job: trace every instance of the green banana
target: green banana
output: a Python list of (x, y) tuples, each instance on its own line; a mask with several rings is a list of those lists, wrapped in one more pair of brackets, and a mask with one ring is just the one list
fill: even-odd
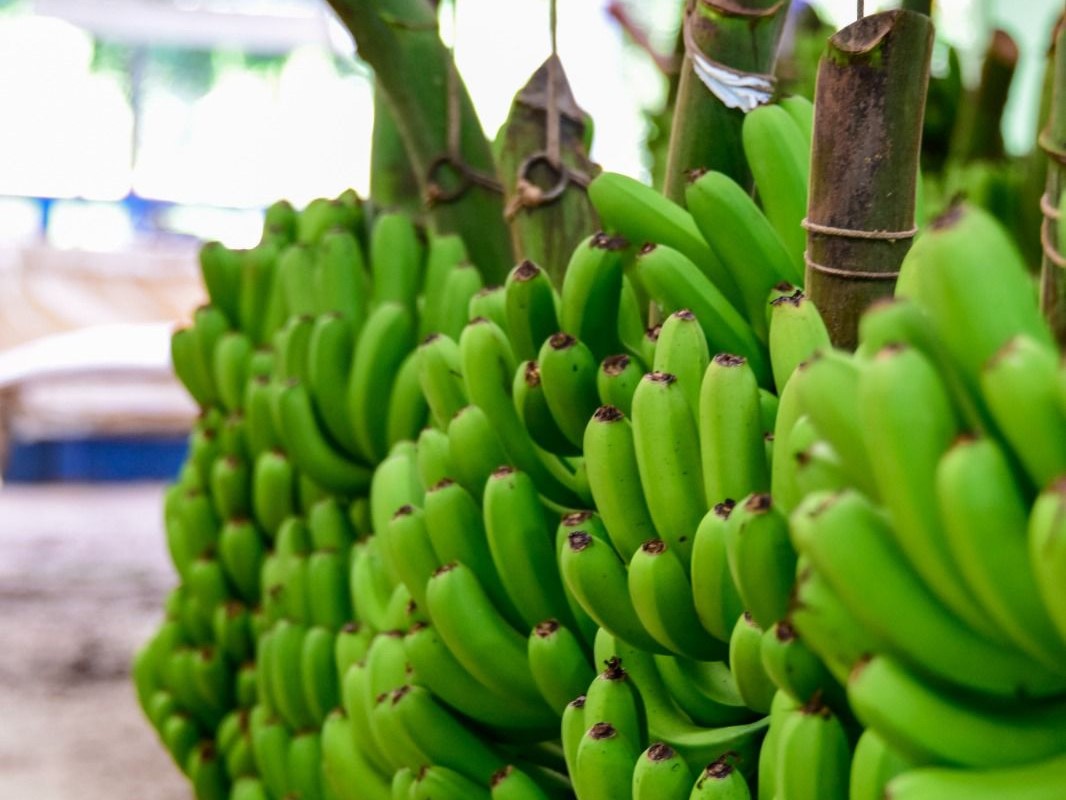
[(694, 419), (699, 417), (700, 389), (710, 358), (706, 340), (701, 327), (694, 314), (686, 308), (671, 313), (661, 326), (654, 356), (653, 371), (674, 374), (684, 392)]
[(177, 330), (171, 335), (170, 350), (171, 363), (175, 373), (185, 388), (202, 409), (212, 405), (215, 399), (212, 379), (208, 369), (208, 365), (203, 362), (196, 338), (197, 334), (194, 327), (185, 327)]
[(615, 636), (651, 652), (663, 652), (664, 648), (645, 628), (632, 604), (628, 588), (626, 568), (605, 537), (593, 535), (591, 528), (569, 532), (563, 544), (560, 559), (560, 571), (570, 592), (594, 621)]
[(830, 349), (831, 344), (825, 324), (816, 307), (802, 291), (797, 289), (793, 293), (780, 296), (770, 302), (769, 334), (768, 343), (775, 386), (781, 392), (798, 366), (811, 358), (816, 352)]
[(490, 791), (492, 800), (548, 800), (549, 796), (534, 779), (528, 774), (512, 765), (508, 765), (495, 773), (490, 780)]
[(387, 433), (388, 403), (382, 401), (391, 391), (401, 364), (415, 345), (416, 324), (409, 308), (398, 302), (385, 301), (372, 311), (356, 344), (348, 386), (348, 407), (352, 420), (354, 437), (364, 459), (371, 463), (375, 463), (385, 457), (388, 448)]
[(326, 718), (340, 703), (340, 691), (338, 677), (335, 666), (335, 633), (325, 628), (316, 625), (308, 630), (303, 642), (299, 669), (303, 684), (305, 703), (313, 719), (320, 725)]
[(633, 770), (632, 783), (632, 800), (686, 800), (694, 783), (694, 778), (686, 763), (668, 744), (654, 743), (641, 754)]
[(715, 355), (702, 376), (696, 415), (698, 422), (702, 471), (706, 499), (711, 505), (729, 499), (738, 500), (752, 493), (769, 490), (770, 476), (766, 456), (760, 408), (760, 395), (755, 375), (743, 358), (721, 353)]
[(556, 561), (555, 542), (535, 485), (529, 475), (504, 465), (493, 472), (486, 483), (483, 500), (484, 529), (493, 564), (505, 591), (513, 603), (522, 622), (530, 629), (546, 618), (554, 617), (569, 625), (573, 624)]
[(372, 304), (378, 307), (386, 303), (399, 303), (413, 313), (418, 292), (422, 282), (422, 244), (412, 221), (407, 215), (400, 213), (384, 213), (376, 217), (371, 233), (370, 246), (371, 290)]
[(275, 288), (276, 263), (280, 247), (276, 241), (266, 239), (259, 244), (243, 253), (238, 298), (238, 310), (239, 328), (253, 339), (256, 346), (270, 342), (278, 314), (271, 306), (276, 306), (281, 295)]
[(762, 662), (761, 655), (761, 640), (764, 633), (748, 612), (744, 612), (738, 619), (733, 629), (729, 644), (729, 661), (739, 694), (748, 707), (762, 714), (769, 712), (776, 689)]
[(583, 343), (568, 334), (556, 333), (544, 341), (539, 351), (538, 362), (544, 394), (553, 418), (563, 433), (575, 447), (580, 448), (588, 419), (600, 403), (596, 383), (597, 362), (590, 349)]
[(481, 319), (491, 322), (506, 332), (508, 323), (507, 318), (505, 288), (502, 286), (488, 286), (475, 293), (471, 298), (467, 311), (467, 316), (470, 321)]
[(416, 445), (416, 462), (420, 481), (423, 486), (432, 486), (450, 475), (456, 474), (450, 451), (450, 442), (444, 428), (425, 427), (420, 433)]
[(686, 307), (693, 313), (703, 329), (710, 353), (729, 352), (741, 355), (748, 359), (762, 386), (769, 386), (772, 378), (768, 357), (762, 344), (756, 336), (750, 325), (728, 300), (718, 285), (707, 279), (685, 255), (665, 245), (647, 245), (638, 253), (635, 263), (635, 274), (655, 302), (668, 314)]
[(489, 792), (483, 786), (473, 782), (459, 774), (444, 767), (434, 765), (421, 769), (412, 788), (409, 800), (490, 800)]
[[(445, 284), (461, 265), (465, 264), (468, 272), (470, 268), (468, 256), (461, 237), (454, 234), (443, 234), (427, 231), (427, 246), (420, 312), (421, 323), (419, 336), (423, 337), (441, 329), (437, 322), (439, 315), (444, 308), (443, 292)], [(464, 301), (461, 306), (464, 310), (468, 303)], [(453, 333), (447, 335), (458, 335), (458, 330)]]
[(318, 418), (333, 442), (340, 446), (347, 455), (355, 457), (361, 454), (356, 441), (348, 407), (347, 388), (354, 351), (355, 331), (352, 320), (337, 312), (321, 314), (315, 321), (309, 344), (309, 360), (308, 381)]
[[(791, 250), (786, 248), (782, 238), (745, 189), (723, 173), (708, 170), (689, 183), (685, 191), (686, 205), (705, 239), (723, 264), (738, 288), (746, 315), (761, 338), (766, 339), (765, 306), (767, 295), (776, 284), (786, 280), (798, 286), (803, 280), (802, 260), (797, 261)], [(795, 236), (788, 243), (794, 247)]]
[(594, 677), (585, 696), (584, 714), (587, 720), (599, 720), (609, 722), (622, 738), (639, 747), (647, 738), (647, 722), (639, 693), (623, 667), (621, 659), (615, 656), (605, 660), (604, 670)]
[(848, 794), (851, 758), (850, 749), (845, 730), (839, 718), (816, 697), (810, 702), (784, 715), (778, 741), (775, 781), (781, 795), (798, 800), (848, 800)]
[(322, 800), (322, 757), (319, 733), (317, 729), (299, 732), (293, 736), (288, 750), (287, 771), (295, 796), (309, 800)]
[(249, 378), (249, 364), (253, 350), (251, 339), (245, 334), (239, 331), (230, 331), (219, 338), (211, 360), (212, 368), (212, 379), (222, 406), (229, 411), (235, 411), (243, 407), (246, 384)]
[(419, 362), (419, 381), (433, 420), (440, 429), (445, 430), (453, 418), (468, 402), (461, 372), (459, 347), (455, 340), (443, 334), (429, 334), (422, 342), (417, 351)]
[[(306, 315), (289, 317), (274, 335), (273, 342), (276, 355), (275, 364), (275, 377), (282, 381), (297, 379), (303, 382), (308, 382), (310, 369), (310, 342), (314, 327), (314, 317)], [(275, 423), (280, 427), (275, 410)]]
[[(1064, 682), (1026, 657), (976, 634), (942, 606), (892, 544), (889, 525), (865, 499), (850, 490), (823, 501), (807, 514), (808, 535), (797, 540), (797, 511), (793, 518), (794, 541), (802, 554), (808, 556), (817, 570), (824, 575), (833, 590), (879, 644), (878, 650), (885, 649), (951, 684), (1002, 697), (1019, 695), (1042, 696), (1056, 693), (1064, 687)], [(906, 626), (898, 625), (900, 619), (909, 620)], [(807, 634), (796, 618), (802, 636)]]
[(786, 619), (775, 623), (765, 631), (761, 643), (760, 654), (763, 667), (778, 688), (786, 692), (798, 703), (806, 704), (818, 693), (833, 707), (840, 707), (837, 701), (842, 699), (842, 691), (823, 663), (799, 636), (791, 623)]
[(535, 358), (543, 341), (559, 330), (557, 311), (559, 301), (548, 274), (530, 260), (524, 260), (509, 273), (505, 286), (505, 329), (517, 357), (524, 360)]
[(481, 272), (470, 263), (459, 263), (448, 274), (442, 288), (441, 298), (432, 317), (434, 323), (427, 326), (429, 331), (439, 333), (458, 341), (464, 328), (470, 320), (468, 310), (471, 302), (475, 296), (483, 287)]
[(572, 774), (575, 790), (579, 800), (632, 800), (632, 771), (640, 752), (639, 745), (629, 740), (607, 721), (599, 721), (592, 724), (582, 738), (577, 749), (575, 769)]
[(907, 772), (890, 781), (885, 791), (895, 800), (933, 800), (944, 797), (964, 797), (970, 800), (993, 800), (1009, 797), (1013, 800), (1053, 800), (1061, 795), (1063, 781), (1066, 777), (1066, 757), (1059, 756), (1018, 767), (971, 769), (956, 769), (944, 767), (928, 767)]
[(594, 672), (581, 642), (573, 632), (555, 619), (549, 619), (535, 625), (528, 641), (528, 658), (533, 678), (549, 707), (561, 716), (567, 704), (587, 687), (594, 677)]
[(633, 555), (628, 568), (628, 588), (633, 607), (643, 627), (666, 649), (682, 656), (704, 661), (714, 661), (726, 655), (727, 649), (723, 643), (703, 630), (696, 612), (692, 591), (681, 556), (661, 539), (647, 540)]
[(627, 416), (631, 415), (632, 397), (643, 374), (643, 370), (639, 360), (624, 353), (605, 357), (597, 374), (597, 388), (601, 402), (605, 405), (615, 406)]
[(373, 635), (369, 627), (358, 622), (348, 622), (337, 633), (334, 643), (334, 655), (336, 671), (339, 678), (343, 679), (351, 665), (364, 659)]
[(627, 563), (644, 542), (657, 536), (656, 529), (647, 505), (641, 480), (631, 423), (618, 408), (606, 404), (595, 411), (586, 427), (584, 439), (585, 463), (591, 492), (612, 543), (622, 558)]
[(584, 710), (585, 696), (580, 695), (569, 703), (564, 709), (560, 727), (560, 739), (564, 755), (567, 771), (573, 781), (577, 768), (577, 751), (586, 729)]
[(856, 715), (865, 726), (876, 731), (890, 747), (919, 762), (954, 764), (976, 768), (994, 764), (1005, 767), (1020, 765), (1061, 754), (1063, 750), (1066, 708), (1061, 701), (1035, 704), (1023, 702), (1004, 708), (936, 689), (888, 656), (877, 655), (857, 666), (848, 682), (848, 698)]
[(646, 375), (636, 390), (633, 400), (633, 436), (637, 463), (649, 511), (660, 537), (675, 549), (688, 569), (694, 535), (707, 507), (700, 460), (698, 429), (682, 391), (673, 375), (653, 372)]
[(318, 244), (316, 251), (316, 265), (314, 287), (316, 308), (319, 314), (328, 315), (336, 313), (347, 319), (351, 325), (354, 337), (361, 329), (366, 319), (369, 289), (368, 278), (361, 245), (353, 233), (340, 228), (334, 228), (325, 232)]
[(733, 582), (746, 608), (758, 626), (767, 629), (784, 616), (787, 610), (796, 570), (796, 555), (790, 542), (787, 519), (775, 508), (768, 494), (752, 494), (736, 505), (730, 516), (725, 535), (727, 555)]
[(459, 410), (448, 425), (447, 432), (455, 473), (453, 477), (475, 498), (481, 497), (489, 476), (497, 467), (510, 461), (503, 444), (486, 412), (476, 405), (469, 405)]
[(316, 308), (315, 285), (317, 281), (317, 270), (313, 250), (305, 244), (293, 243), (280, 252), (277, 262), (276, 280), (284, 296), (286, 311), (290, 317), (315, 314)]
[[(505, 583), (495, 565), (492, 546), (486, 533), (485, 523), (488, 518), (478, 506), (476, 499), (461, 486), (449, 479), (445, 479), (427, 491), (424, 504), (425, 527), (440, 564), (458, 561), (471, 571), (500, 614), (514, 626), (522, 628), (526, 626), (517, 608), (527, 599), (521, 596), (511, 597)], [(507, 575), (513, 580), (521, 565), (509, 565)], [(541, 549), (551, 557), (550, 542), (546, 531), (544, 535), (546, 547)], [(522, 578), (521, 583), (523, 589), (529, 589), (528, 579)], [(543, 564), (546, 559), (540, 555), (536, 563)], [(516, 549), (508, 546), (507, 551), (513, 553)]]
[(602, 172), (588, 187), (589, 197), (605, 224), (635, 243), (652, 243), (669, 247), (682, 253), (697, 266), (701, 273), (723, 293), (735, 308), (741, 307), (740, 292), (725, 266), (703, 238), (698, 227), (689, 213), (651, 188), (631, 178), (616, 173)]
[(620, 321), (622, 298), (624, 263), (630, 244), (623, 238), (598, 232), (582, 242), (575, 248), (568, 263), (562, 284), (560, 315), (561, 330), (586, 343), (598, 359), (620, 349)]
[(810, 148), (807, 135), (786, 111), (778, 105), (766, 104), (745, 115), (742, 130), (742, 143), (747, 162), (752, 172), (765, 215), (778, 234), (793, 263), (793, 272), (798, 271), (803, 275), (806, 234), (801, 224), (806, 215), (810, 164)]
[(391, 793), (389, 783), (384, 776), (371, 766), (364, 755), (354, 744), (350, 721), (344, 711), (338, 708), (331, 712), (324, 721), (320, 738), (324, 787), (326, 797), (334, 797), (338, 800), (358, 800), (365, 797), (369, 800), (390, 800)]
[(1060, 642), (1066, 642), (1066, 593), (1061, 580), (1063, 565), (1066, 560), (1066, 483), (1060, 478), (1038, 496), (1032, 507), (1027, 528), (1027, 533), (1030, 561), (1037, 589), (1042, 599), (1047, 612), (1056, 628)]
[(389, 449), (399, 442), (415, 440), (429, 418), (428, 404), (421, 390), (419, 356), (418, 351), (411, 351), (400, 365), (397, 371), (388, 400), (386, 416), (386, 441)]
[(248, 442), (251, 453), (257, 458), (264, 453), (281, 446), (281, 440), (275, 427), (272, 409), (273, 388), (269, 376), (263, 375), (254, 375), (248, 383), (246, 388), (244, 408)]
[(980, 376), (981, 389), (996, 424), (1025, 470), (1032, 484), (1041, 489), (1054, 479), (1066, 473), (1066, 454), (1061, 444), (1066, 434), (1066, 412), (1060, 404), (1058, 384), (1059, 354), (1054, 347), (1022, 335), (1009, 340), (985, 365)]
[(742, 773), (737, 770), (733, 763), (730, 755), (726, 754), (717, 759), (705, 768), (693, 787), (689, 800), (750, 800), (751, 794)]
[(690, 659), (656, 655), (654, 659), (659, 676), (668, 693), (682, 710), (697, 724), (708, 728), (750, 722), (758, 715), (745, 706), (732, 673), (724, 661), (694, 661)]
[(860, 736), (853, 751), (848, 797), (854, 800), (882, 800), (886, 795), (886, 784), (896, 776), (908, 770), (909, 766), (908, 761), (891, 749), (873, 729), (865, 729)]
[[(579, 455), (582, 449), (574, 445), (563, 431), (553, 414), (547, 398), (547, 391), (543, 382), (540, 367), (537, 361), (526, 361), (519, 364), (515, 374), (512, 391), (513, 400), (519, 417), (534, 441), (543, 449), (558, 455)], [(557, 395), (564, 393), (557, 390)]]
[(251, 478), (247, 464), (238, 456), (224, 456), (216, 459), (211, 469), (209, 485), (218, 517), (224, 520), (247, 517), (251, 510)]
[(736, 619), (745, 610), (733, 579), (729, 562), (726, 542), (728, 521), (736, 504), (730, 500), (715, 505), (702, 519), (695, 534), (691, 564), (691, 578), (693, 599), (699, 620), (705, 630), (720, 641), (729, 641)]
[(1042, 603), (1030, 562), (1029, 547), (1024, 538), (1013, 534), (1027, 529), (1028, 511), (1022, 489), (1017, 483), (1007, 457), (993, 439), (958, 439), (942, 458), (936, 469), (936, 490), (940, 513), (953, 557), (972, 592), (994, 624), (1021, 649), (1049, 667), (1061, 671), (1066, 652)]
[(540, 736), (558, 728), (558, 712), (550, 711), (541, 700), (532, 701), (513, 695), (503, 695), (476, 679), (456, 658), (431, 625), (414, 624), (406, 635), (404, 642), (407, 657), (418, 676), (419, 682), (432, 692), (437, 699), (464, 716), (504, 736), (523, 738), (527, 736)]
[(441, 562), (434, 549), (426, 527), (424, 512), (419, 508), (408, 504), (397, 509), (387, 528), (379, 533), (380, 538), (387, 539), (386, 550), (394, 560), (394, 567), (416, 603), (423, 609), (426, 605), (426, 584)]
[(198, 259), (201, 276), (211, 304), (224, 313), (230, 325), (236, 327), (239, 322), (238, 306), (240, 294), (242, 264), (239, 253), (229, 249), (217, 241), (211, 241), (204, 244), (199, 250)]
[[(474, 573), (463, 564), (453, 562), (440, 568), (429, 581), (427, 592), (427, 608), (435, 627), (456, 658), (477, 679), (497, 692), (530, 700), (539, 700), (540, 694), (533, 680), (526, 654), (526, 642), (501, 615), (479, 583)], [(485, 653), (493, 653), (491, 660), (484, 657)]]

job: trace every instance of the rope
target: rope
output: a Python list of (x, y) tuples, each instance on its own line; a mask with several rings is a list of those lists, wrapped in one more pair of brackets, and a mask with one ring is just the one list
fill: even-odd
[(1045, 129), (1040, 135), (1038, 139), (1039, 146), (1043, 149), (1046, 155), (1061, 166), (1066, 167), (1066, 150), (1053, 141), (1049, 131)]
[(1040, 235), (1040, 240), (1045, 257), (1054, 265), (1066, 270), (1066, 259), (1052, 243), (1051, 238), (1051, 223), (1059, 221), (1062, 217), (1060, 210), (1053, 205), (1046, 191), (1040, 198), (1040, 208), (1044, 217), (1041, 224)]
[(696, 11), (694, 7), (687, 11), (682, 23), (682, 29), (684, 49), (692, 64), (694, 72), (708, 90), (728, 108), (740, 108), (745, 114), (768, 102), (774, 94), (777, 81), (773, 75), (739, 70), (710, 58), (701, 50), (695, 40), (691, 22)]
[(918, 228), (914, 227), (906, 231), (857, 230), (833, 227), (812, 222), (805, 218), (800, 224), (809, 232), (826, 236), (863, 240), (876, 240), (895, 241), (913, 238), (918, 233)]
[(857, 0), (857, 20), (861, 20), (865, 17), (864, 6), (864, 0)]
[[(502, 193), (503, 189), (495, 177), (472, 167), (464, 161), (461, 146), (462, 123), (460, 102), (459, 79), (455, 56), (457, 37), (457, 0), (452, 0), (452, 46), (447, 48), (448, 66), (446, 73), (446, 153), (432, 160), (427, 169), (426, 187), (424, 201), (428, 209), (438, 204), (454, 202), (462, 197), (472, 185), (476, 185), (493, 192)], [(436, 180), (438, 172), (448, 166), (458, 174), (459, 184), (454, 190), (447, 190)]]
[(878, 280), (876, 281), (895, 281), (899, 275), (899, 271), (883, 272), (855, 271), (831, 267), (817, 263), (810, 259), (808, 253), (804, 252), (804, 259), (807, 267), (821, 273), (849, 279)]

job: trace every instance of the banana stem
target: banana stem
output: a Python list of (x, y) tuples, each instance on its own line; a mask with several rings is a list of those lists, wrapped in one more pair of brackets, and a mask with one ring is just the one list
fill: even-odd
[[(498, 153), (499, 169), (507, 199), (507, 212), (517, 255), (521, 259), (532, 261), (546, 271), (556, 287), (561, 289), (566, 267), (576, 246), (598, 228), (598, 219), (584, 187), (600, 170), (589, 158), (586, 146), (588, 117), (575, 101), (561, 61), (553, 54), (533, 75), (515, 97), (501, 135), (502, 143)], [(547, 144), (551, 117), (547, 109), (553, 101), (558, 113), (559, 165), (553, 165)], [(554, 74), (554, 91), (548, 90)]]
[(962, 106), (962, 110), (957, 121), (951, 148), (953, 159), (960, 163), (981, 160), (1002, 160), (1005, 156), (1002, 128), (1003, 114), (1019, 57), (1018, 47), (1009, 34), (1002, 30), (995, 30), (992, 36), (983, 64), (980, 82), (972, 96)]
[(928, 16), (932, 13), (933, 0), (903, 0), (900, 8), (907, 10), (922, 13)]
[(823, 317), (834, 346), (854, 350), (860, 314), (876, 299), (891, 296), (901, 262), (910, 248), (914, 225), (916, 178), (934, 27), (928, 17), (901, 9), (865, 17), (833, 35), (819, 64), (808, 215), (806, 287)]
[[(1066, 18), (1060, 18), (1054, 35), (1052, 100), (1047, 125), (1040, 137), (1040, 144), (1048, 156), (1048, 164), (1045, 201), (1044, 205), (1050, 209), (1058, 209), (1066, 179)], [(1063, 245), (1058, 234), (1059, 225), (1046, 211), (1042, 229), (1043, 254), (1040, 293), (1042, 311), (1061, 347), (1066, 347), (1066, 269), (1063, 265), (1062, 256)]]
[[(435, 11), (427, 0), (328, 0), (355, 39), (359, 56), (375, 70), (376, 78), (391, 109), (423, 193), (429, 188), (433, 177), (446, 192), (462, 185), (454, 167), (445, 164), (434, 177), (429, 174), (435, 160), (449, 155), (451, 136), (458, 130), (456, 157), (468, 168), (481, 175), (495, 179), (495, 166), (490, 148), (465, 87), (456, 74), (453, 83), (458, 116), (453, 120), (449, 112), (449, 71), (455, 69), (451, 54), (440, 39)], [(450, 202), (435, 202), (430, 209), (430, 219), (437, 230), (460, 234), (473, 261), (489, 283), (502, 283), (513, 261), (510, 238), (504, 218), (502, 193), (475, 181)]]
[(789, 4), (781, 0), (688, 0), (683, 21), (691, 35), (682, 66), (668, 149), (664, 195), (684, 206), (688, 172), (699, 169), (722, 171), (744, 186), (750, 188), (752, 181), (743, 153), (741, 131), (745, 112), (740, 108), (731, 108), (710, 90), (696, 73), (694, 59), (705, 59), (719, 75), (750, 73), (757, 77), (771, 75)]
[(374, 120), (372, 132), (370, 184), (370, 196), (377, 210), (400, 211), (416, 217), (421, 216), (424, 211), (420, 187), (398, 127), (380, 85), (374, 85)]

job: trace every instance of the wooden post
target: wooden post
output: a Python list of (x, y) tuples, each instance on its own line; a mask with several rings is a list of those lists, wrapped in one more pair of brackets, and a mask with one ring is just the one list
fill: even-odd
[(859, 316), (874, 300), (892, 295), (899, 268), (914, 235), (915, 192), (922, 126), (934, 29), (928, 16), (909, 11), (895, 10), (864, 17), (831, 37), (819, 67), (815, 103), (815, 119), (807, 226), (807, 292), (824, 318), (834, 346), (855, 349)]

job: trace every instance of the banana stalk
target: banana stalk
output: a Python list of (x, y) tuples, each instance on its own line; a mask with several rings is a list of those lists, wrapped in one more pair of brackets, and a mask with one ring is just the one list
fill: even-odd
[[(532, 261), (546, 271), (557, 288), (561, 288), (564, 273), (572, 253), (581, 240), (598, 228), (598, 218), (581, 183), (599, 173), (587, 153), (588, 116), (576, 103), (562, 65), (554, 54), (541, 65), (515, 97), (508, 118), (499, 134), (498, 149), (499, 172), (503, 181), (512, 238), (518, 258)], [(558, 164), (553, 164), (548, 140), (558, 134)], [(553, 118), (548, 106), (554, 101), (558, 120), (558, 131), (549, 130)]]
[(374, 119), (372, 131), (370, 183), (370, 197), (378, 209), (403, 212), (413, 217), (419, 217), (424, 210), (418, 180), (411, 167), (411, 163), (395, 119), (381, 86), (376, 82), (374, 92)]
[[(689, 36), (673, 115), (663, 194), (684, 206), (687, 174), (694, 170), (712, 170), (725, 173), (742, 186), (750, 187), (752, 181), (741, 144), (741, 129), (746, 109), (726, 102), (710, 90), (699, 74), (707, 75), (702, 65), (708, 65), (716, 77), (713, 81), (736, 79), (738, 72), (766, 76), (773, 73), (775, 59), (789, 4), (780, 0), (688, 0), (682, 24), (688, 26)], [(771, 93), (774, 84), (769, 79), (766, 86)]]
[(993, 32), (984, 60), (979, 84), (967, 101), (962, 104), (952, 137), (951, 158), (961, 163), (980, 160), (997, 161), (1006, 158), (1002, 133), (1002, 120), (1005, 106), (1019, 57), (1018, 46), (1007, 32), (998, 29)]
[(833, 345), (851, 350), (856, 346), (858, 317), (874, 300), (891, 295), (899, 267), (910, 246), (910, 232), (914, 227), (916, 178), (924, 107), (933, 37), (933, 25), (926, 15), (897, 10), (864, 17), (831, 37), (819, 66), (815, 104), (817, 109), (812, 153), (808, 215), (808, 262), (806, 280), (807, 292), (824, 317)]
[[(1061, 17), (1054, 33), (1053, 80), (1052, 99), (1047, 125), (1040, 137), (1040, 144), (1048, 156), (1048, 167), (1045, 200), (1048, 208), (1058, 209), (1066, 180), (1066, 21)], [(1046, 212), (1041, 236), (1044, 248), (1040, 288), (1041, 309), (1060, 345), (1066, 344), (1066, 262), (1062, 257), (1062, 250), (1066, 243), (1061, 242), (1055, 220)]]
[[(514, 261), (503, 213), (503, 198), (497, 191), (475, 182), (464, 188), (465, 179), (452, 163), (434, 167), (440, 158), (455, 155), (468, 169), (495, 178), (493, 156), (468, 94), (458, 74), (450, 84), (449, 71), (454, 69), (454, 61), (439, 36), (435, 11), (426, 0), (330, 0), (330, 4), (354, 37), (360, 57), (372, 67), (392, 111), (424, 195), (435, 186), (440, 192), (459, 194), (450, 202), (439, 199), (432, 205), (431, 220), (437, 231), (461, 234), (470, 255), (489, 283), (501, 284)], [(459, 153), (449, 154), (449, 134), (454, 132), (458, 125)], [(454, 88), (458, 119), (450, 119), (449, 84)]]

